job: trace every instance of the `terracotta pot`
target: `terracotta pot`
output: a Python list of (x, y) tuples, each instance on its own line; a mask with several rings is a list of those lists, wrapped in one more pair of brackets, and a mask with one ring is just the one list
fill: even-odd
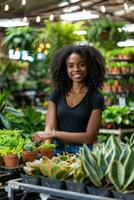
[(12, 167), (10, 168), (14, 167), (17, 167), (19, 163), (19, 159), (17, 155), (15, 154), (8, 154), (10, 155), (3, 156), (4, 162), (6, 167)]
[(54, 150), (56, 149), (39, 149), (39, 151), (42, 157), (43, 156), (47, 156), (48, 158), (52, 158), (54, 154)]
[(28, 162), (32, 162), (36, 159), (37, 153), (37, 151), (30, 152), (26, 151), (23, 151), (22, 154), (23, 160), (25, 163)]

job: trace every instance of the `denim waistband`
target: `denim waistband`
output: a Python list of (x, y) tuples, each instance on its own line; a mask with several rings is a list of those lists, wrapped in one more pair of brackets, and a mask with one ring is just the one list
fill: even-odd
[[(56, 144), (55, 154), (58, 154), (56, 153), (60, 154), (67, 153), (74, 154), (79, 153), (80, 148), (84, 145), (82, 144), (63, 144), (56, 140), (54, 143)], [(86, 145), (88, 146), (91, 151), (93, 147), (93, 145)]]

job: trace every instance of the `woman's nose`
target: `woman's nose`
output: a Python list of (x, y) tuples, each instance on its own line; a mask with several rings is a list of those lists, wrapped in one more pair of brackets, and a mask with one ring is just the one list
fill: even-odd
[(75, 71), (79, 71), (79, 66), (76, 64), (75, 63), (73, 70)]

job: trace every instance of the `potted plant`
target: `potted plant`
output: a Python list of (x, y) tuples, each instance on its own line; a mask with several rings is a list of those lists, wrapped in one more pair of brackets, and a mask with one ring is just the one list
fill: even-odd
[(2, 155), (6, 166), (9, 167), (17, 167), (19, 163), (20, 153), (21, 155), (22, 149), (22, 148), (24, 140), (21, 136), (20, 133), (20, 131), (14, 130), (0, 130), (0, 155)]
[(39, 169), (40, 163), (43, 161), (39, 160), (35, 160), (32, 162), (27, 162), (25, 166), (23, 167), (25, 174), (23, 174), (21, 175), (22, 179), (22, 182), (30, 184), (39, 185), (41, 185), (41, 180), (40, 176), (41, 174)]
[(116, 48), (117, 47), (117, 43), (120, 41), (127, 39), (128, 35), (128, 33), (123, 30), (120, 31), (120, 30), (125, 23), (126, 22), (114, 21), (107, 17), (102, 17), (101, 19), (90, 22), (90, 26), (88, 26), (87, 31), (87, 38), (89, 42), (93, 42), (97, 47), (107, 49), (107, 50)]
[(134, 179), (134, 153), (133, 149), (126, 145), (121, 154), (119, 160), (115, 159), (112, 163), (110, 168), (108, 172), (108, 177), (112, 184), (113, 184), (116, 191), (113, 191), (114, 197), (118, 199), (122, 199), (126, 200), (130, 199), (128, 200), (134, 199), (133, 181)]
[(35, 143), (29, 140), (26, 140), (25, 145), (24, 143), (23, 149), (22, 156), (24, 163), (29, 162), (31, 162), (35, 160), (37, 155), (37, 148)]
[(41, 143), (38, 148), (39, 152), (40, 152), (41, 156), (47, 156), (48, 158), (52, 158), (53, 157), (56, 145), (51, 143)]
[(41, 173), (44, 176), (42, 177), (41, 178), (42, 186), (54, 188), (59, 189), (65, 189), (65, 184), (64, 180), (67, 178), (70, 171), (70, 167), (68, 162), (65, 160), (61, 160), (60, 156), (54, 157), (51, 159), (45, 156), (43, 156), (42, 161), (39, 168)]

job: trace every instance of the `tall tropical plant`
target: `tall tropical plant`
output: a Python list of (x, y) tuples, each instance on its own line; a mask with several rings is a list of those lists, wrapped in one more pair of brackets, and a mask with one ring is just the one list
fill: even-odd
[(42, 48), (43, 46), (42, 50), (45, 50), (47, 46), (45, 46), (46, 42), (50, 44), (50, 48), (48, 48), (48, 52), (46, 63), (50, 63), (50, 60), (55, 52), (57, 50), (65, 45), (74, 44), (74, 43), (85, 39), (84, 36), (81, 36), (79, 35), (74, 31), (81, 30), (84, 26), (82, 22), (78, 22), (73, 24), (69, 23), (64, 23), (60, 21), (56, 22), (52, 22), (48, 20), (46, 20), (45, 19), (44, 24), (46, 26), (39, 30), (39, 33), (37, 39), (33, 42), (35, 43), (35, 47), (38, 48), (40, 44), (42, 44), (43, 42)]
[(5, 36), (3, 40), (3, 45), (6, 49), (10, 50), (8, 49), (14, 49), (19, 48), (23, 50), (26, 50), (31, 51), (32, 49), (32, 44), (37, 35), (37, 32), (35, 28), (29, 27), (15, 27), (17, 28), (13, 27), (15, 28), (7, 28), (5, 32)]

